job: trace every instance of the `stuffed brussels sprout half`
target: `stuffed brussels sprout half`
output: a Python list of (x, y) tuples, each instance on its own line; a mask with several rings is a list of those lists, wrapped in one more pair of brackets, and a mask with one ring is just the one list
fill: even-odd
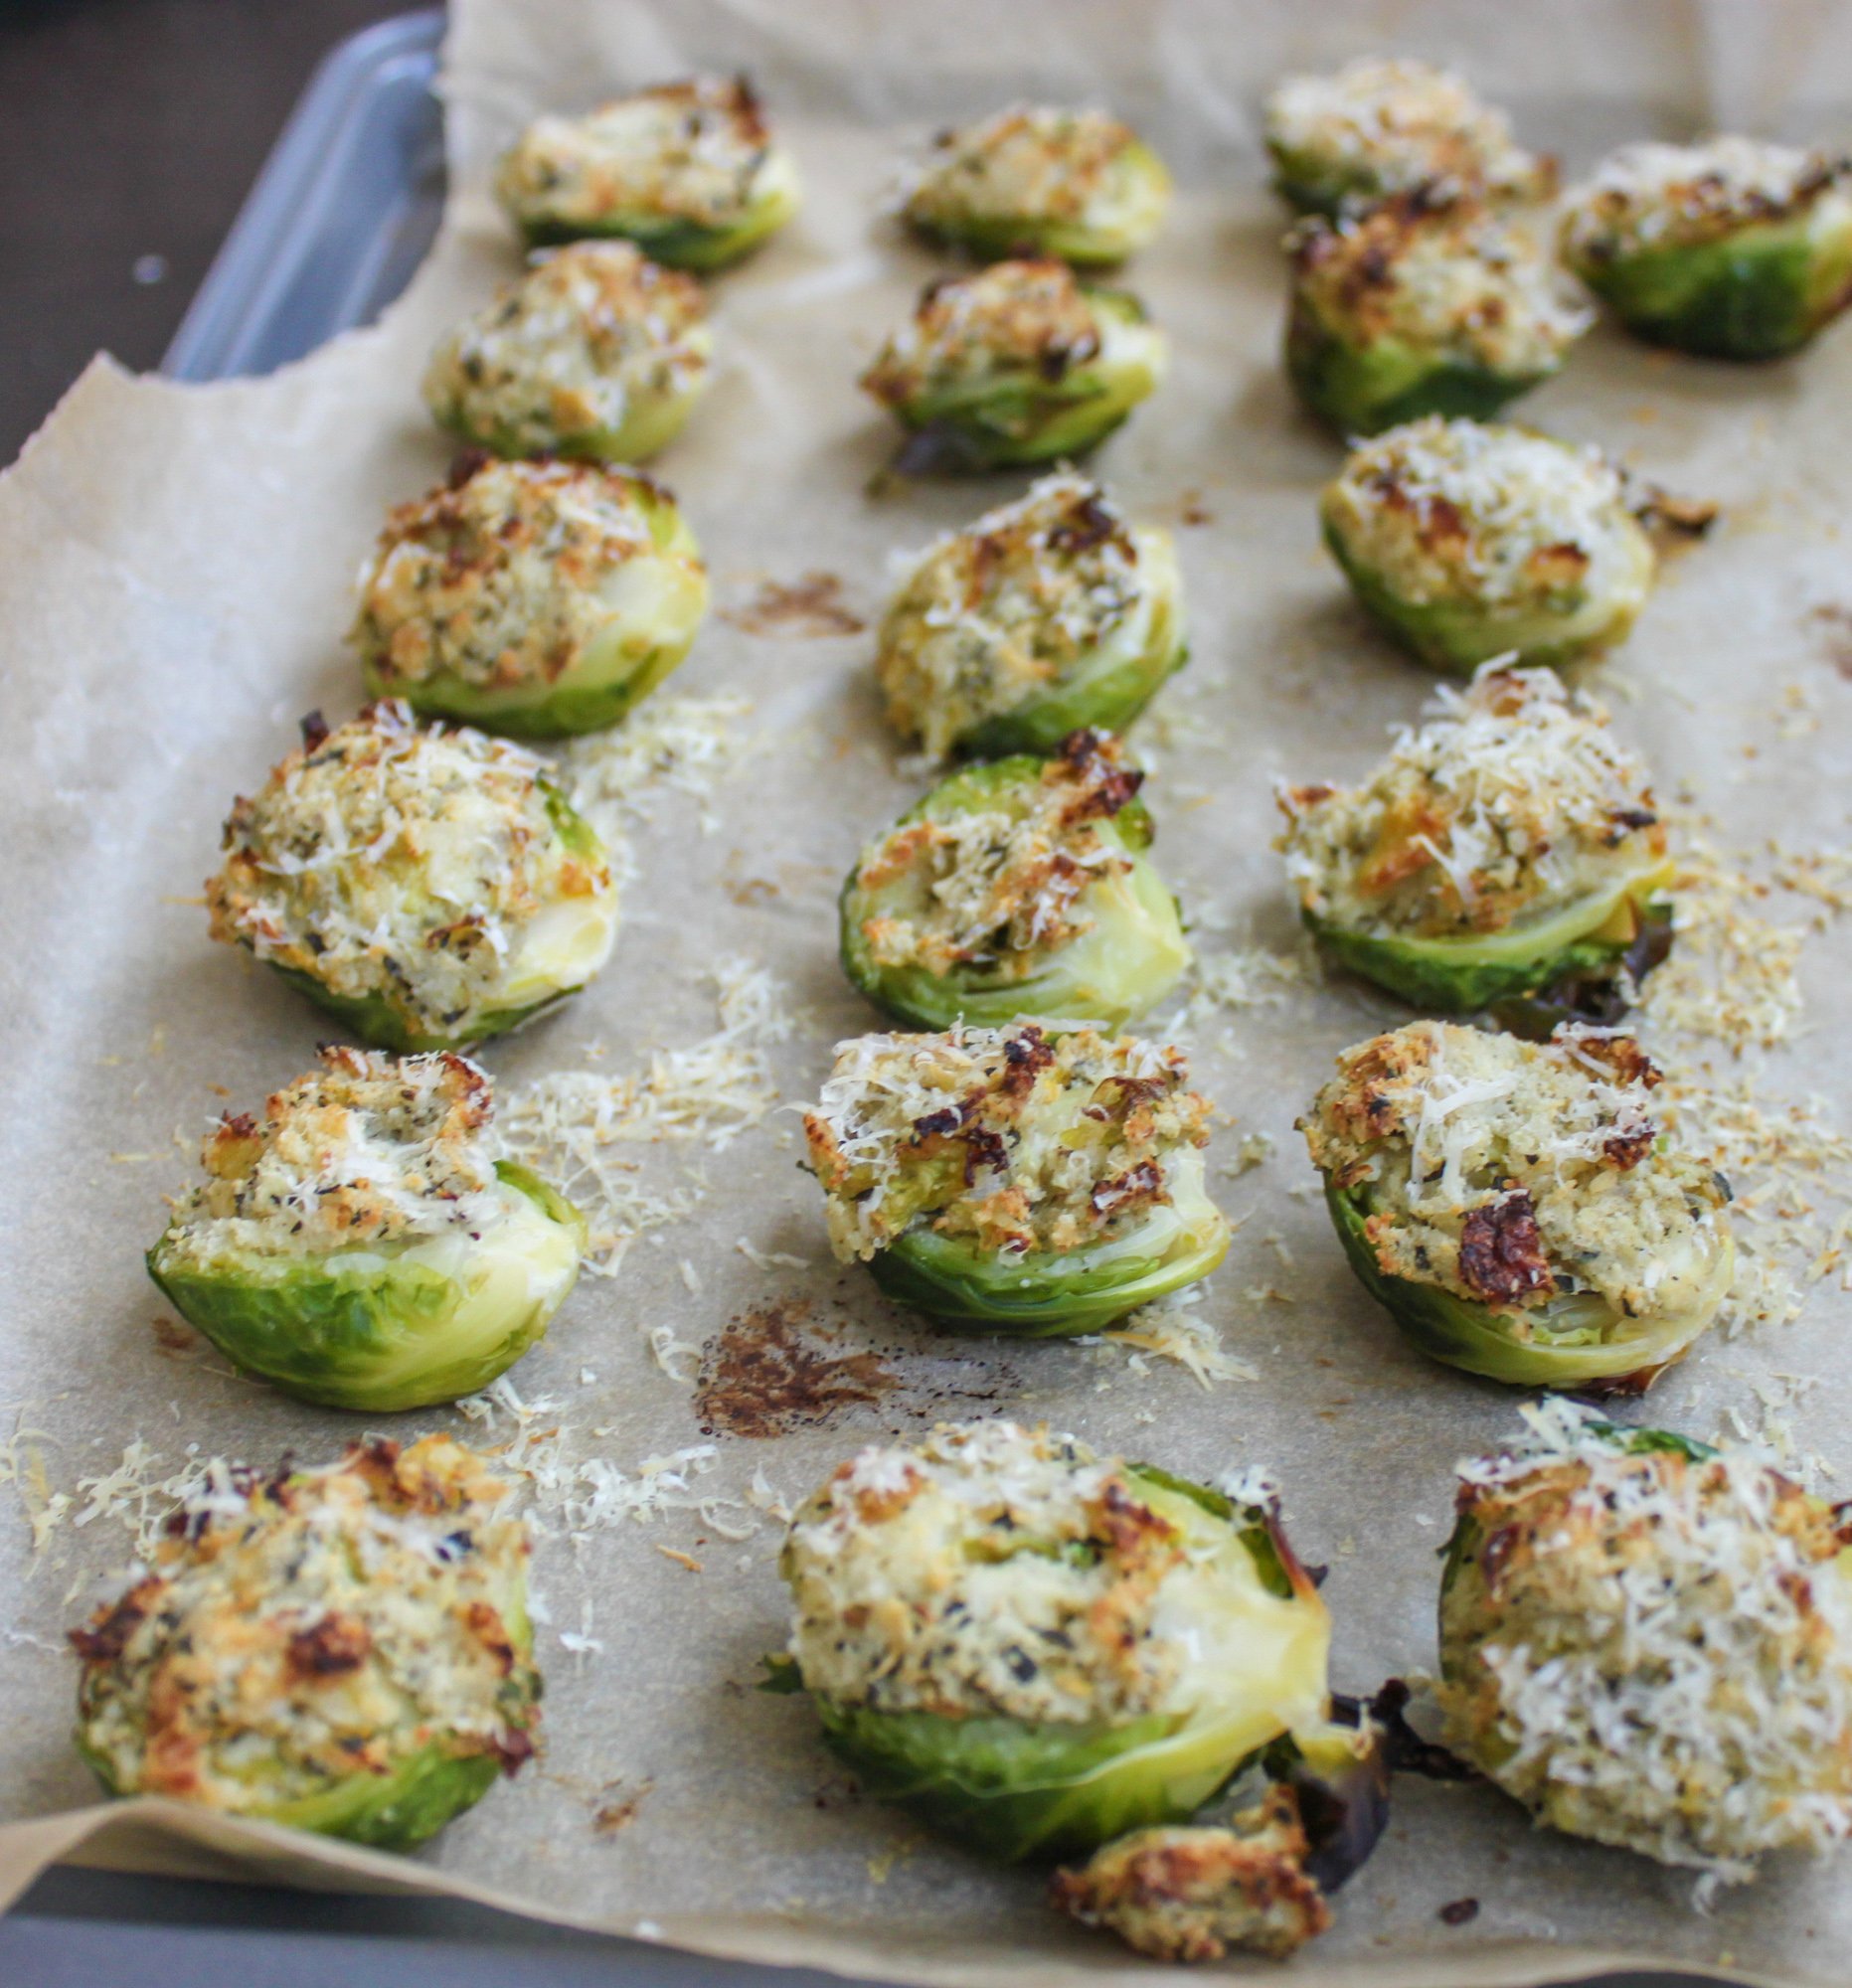
[(1320, 498), (1324, 541), (1365, 608), (1400, 645), (1437, 669), (1466, 674), (1492, 658), (1559, 667), (1622, 640), (1651, 589), (1657, 563), (1654, 545), (1621, 471), (1599, 451), (1510, 426), (1429, 416), (1386, 432), (1358, 448)]
[(1517, 146), (1506, 113), (1481, 102), (1459, 75), (1418, 60), (1365, 58), (1329, 74), (1289, 77), (1272, 92), (1265, 105), (1264, 134), (1278, 193), (1296, 209), (1330, 216), (1424, 187), (1477, 194), (1491, 200), (1532, 201), (1548, 199), (1556, 189), (1556, 163)]
[(810, 1165), (824, 1191), (829, 1242), (840, 1262), (865, 1261), (883, 1291), (955, 1329), (1045, 1338), (1097, 1331), (1136, 1307), (1206, 1277), (1227, 1253), (1230, 1226), (1206, 1194), (1204, 1156), (1211, 1106), (1188, 1088), (1182, 1052), (1127, 1037), (1110, 1041), (1084, 1027), (1051, 1038), (1033, 1022), (998, 1029), (954, 1029), (935, 1035), (872, 1035), (841, 1044), (818, 1106), (804, 1117)]
[(1099, 443), (1159, 385), (1168, 365), (1168, 342), (1129, 291), (1080, 284), (1065, 261), (1036, 257), (1000, 261), (969, 275), (941, 278), (925, 289), (912, 321), (890, 339), (861, 379), (863, 389), (891, 412), (912, 436), (900, 459), (902, 469), (982, 470), (1080, 455)]
[(402, 1851), (427, 1838), (533, 1754), (541, 1692), (525, 1598), (528, 1527), (503, 1506), (510, 1486), (451, 1437), (431, 1435), (406, 1449), (384, 1440), (353, 1446), (335, 1466), (271, 1474), (214, 1462), (198, 1500), (174, 1513), (148, 1572), (71, 1638), (83, 1662), (76, 1744), (111, 1796), (162, 1795), (231, 1816), (270, 1822)]
[(1568, 689), (1552, 671), (1485, 667), (1462, 692), (1443, 686), (1419, 729), (1400, 733), (1391, 751), (1359, 788), (1344, 791), (1322, 783), (1281, 789), (1278, 800), (1289, 824), (1278, 842), (1307, 926), (1336, 961), (1417, 1006), (1459, 1015), (1603, 972), (1630, 999), (1627, 957), (1643, 930), (1669, 924), (1667, 841), (1646, 767), (1611, 735), (1604, 713)]
[(1275, 1785), (1262, 1801), (1242, 1810), (1224, 1824), (1153, 1826), (1136, 1829), (1104, 1845), (1081, 1869), (1057, 1871), (1051, 1885), (1050, 1904), (1083, 1925), (1111, 1930), (1133, 1950), (1155, 1959), (1188, 1962), (1220, 1961), (1233, 1948), (1284, 1959), (1330, 1926), (1331, 1914), (1318, 1884), (1306, 1871), (1307, 1841), (1292, 1790)]
[(901, 213), (913, 228), (930, 241), (960, 247), (986, 258), (1036, 253), (1077, 265), (1113, 264), (1149, 243), (1162, 226), (1170, 204), (1171, 180), (1161, 160), (1128, 126), (1101, 111), (1016, 104), (972, 125), (941, 131), (909, 177)]
[(1172, 540), (1163, 529), (1131, 526), (1096, 482), (1064, 469), (1037, 480), (1023, 498), (988, 513), (928, 548), (902, 580), (878, 632), (877, 674), (893, 728), (937, 758), (956, 750), (973, 754), (1054, 753), (1077, 729), (1120, 731), (1188, 657), (1181, 575)]
[(708, 383), (713, 342), (701, 286), (691, 275), (658, 266), (627, 242), (583, 242), (537, 255), (528, 272), (442, 338), (432, 353), (423, 382), (424, 400), (435, 422), (464, 442), (507, 457), (552, 455), (626, 463), (642, 461), (665, 446), (681, 429)]
[(444, 1403), (484, 1389), (537, 1342), (576, 1280), (587, 1229), (579, 1212), (522, 1165), (495, 1159), (490, 1080), (476, 1066), (450, 1053), (400, 1059), (341, 1047), (323, 1050), (319, 1069), (268, 1097), (260, 1119), (243, 1113), (222, 1118), (203, 1146), (206, 1181), (182, 1198), (147, 1260), (150, 1274), (178, 1310), (239, 1368), (308, 1402), (377, 1413)]
[(1357, 1277), (1421, 1351), (1453, 1367), (1518, 1386), (1637, 1393), (1683, 1356), (1713, 1320), (1734, 1278), (1728, 1186), (1704, 1161), (1671, 1145), (1650, 1109), (1660, 1074), (1629, 1036), (1565, 1027), (1543, 1045), (1431, 1020), (1413, 1024), (1350, 1049), (1300, 1124), (1323, 1180), (1331, 1219)]
[(698, 548), (670, 492), (639, 473), (592, 463), (504, 461), (480, 454), (462, 457), (448, 483), (392, 512), (361, 578), (359, 609), (351, 632), (373, 696), (401, 696), (421, 714), (459, 719), (517, 738), (556, 738), (602, 728), (619, 720), (684, 659), (707, 609), (708, 581)]
[(1131, 1828), (1186, 1820), (1252, 1757), (1284, 1736), (1326, 1730), (1329, 1618), (1312, 1580), (1290, 1552), (1272, 1509), (1238, 1501), (1148, 1466), (1097, 1456), (1074, 1438), (996, 1420), (939, 1427), (916, 1446), (865, 1449), (842, 1465), (795, 1513), (779, 1564), (794, 1600), (790, 1656), (822, 1722), (824, 1738), (868, 1792), (989, 1855), (1010, 1860), (1087, 1852)]
[(1080, 731), (1050, 759), (1021, 755), (956, 771), (860, 855), (840, 897), (841, 949), (845, 972), (862, 993), (904, 1022), (924, 1028), (1003, 1025), (1022, 1014), (1119, 1027), (1155, 1006), (1172, 990), (1191, 959), (1173, 897), (1147, 858), (1152, 826), (1138, 795), (1144, 774), (1126, 766), (1115, 740)]
[(529, 751), (473, 731), (420, 727), (403, 701), (382, 700), (331, 732), (316, 717), (304, 722), (304, 744), (281, 760), (256, 795), (238, 798), (224, 828), (224, 867), (205, 885), (213, 938), (249, 949), (369, 1044), (400, 1052), (453, 1050), (519, 1026), (578, 991), (608, 958), (617, 925), (617, 895), (602, 845)]
[(794, 216), (801, 198), (794, 161), (773, 137), (748, 80), (699, 77), (639, 91), (577, 117), (546, 115), (529, 125), (497, 165), (495, 194), (531, 248), (601, 238), (625, 238), (663, 266), (711, 271), (742, 258)]
[(1314, 217), (1300, 222), (1287, 239), (1293, 276), (1284, 352), (1290, 381), (1305, 406), (1343, 435), (1368, 435), (1430, 414), (1485, 418), (1559, 370), (1569, 348), (1591, 323), (1591, 312), (1566, 297), (1556, 266), (1530, 235), (1471, 197), (1444, 198), (1420, 188), (1335, 223)]
[(1567, 1402), (1551, 1401), (1530, 1414), (1531, 1434), (1507, 1452), (1464, 1461), (1439, 1602), (1440, 1702), (1446, 1743), (1546, 1825), (1735, 1883), (1754, 1877), (1759, 1858), (1779, 1850), (1830, 1850), (1852, 1835), (1852, 1554), (1844, 1510), (1804, 1490), (1754, 1449), (1719, 1452), (1675, 1433), (1610, 1425)]
[(1621, 148), (1573, 196), (1562, 225), (1562, 249), (1568, 263), (1635, 335), (1657, 344), (1722, 359), (1759, 361), (1798, 350), (1852, 301), (1852, 161), (1731, 135), (1688, 147), (1647, 142)]

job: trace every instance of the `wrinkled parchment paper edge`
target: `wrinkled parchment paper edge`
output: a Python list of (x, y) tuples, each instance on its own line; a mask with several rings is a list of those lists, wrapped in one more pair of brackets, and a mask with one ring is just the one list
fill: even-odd
[[(0, 1910), (9, 1909), (40, 1874), (60, 1863), (106, 1871), (394, 1896), (453, 1898), (525, 1918), (576, 1930), (623, 1935), (706, 1956), (940, 1988), (1064, 1988), (1071, 1983), (1177, 1977), (1170, 1967), (1135, 1961), (1100, 1941), (1098, 1966), (1051, 1961), (1045, 1957), (973, 1961), (912, 1941), (872, 1941), (765, 1914), (704, 1914), (595, 1918), (540, 1908), (533, 1902), (450, 1877), (412, 1860), (141, 1796), (0, 1828)], [(1320, 1967), (1292, 1966), (1289, 1977), (1303, 1988), (1343, 1988), (1357, 1982), (1421, 1984), (1421, 1988), (1535, 1988), (1663, 1966), (1654, 1956), (1525, 1941), (1456, 1956), (1432, 1955)], [(1788, 1988), (1799, 1978), (1679, 1964), (1682, 1978), (1742, 1983), (1744, 1988)]]

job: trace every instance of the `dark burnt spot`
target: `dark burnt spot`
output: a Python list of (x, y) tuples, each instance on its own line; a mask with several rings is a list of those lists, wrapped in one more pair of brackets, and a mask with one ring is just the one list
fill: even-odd
[(1038, 1027), (1031, 1025), (1023, 1028), (1004, 1043), (1005, 1068), (1000, 1087), (1005, 1096), (1022, 1098), (1032, 1090), (1040, 1073), (1055, 1061), (1055, 1050)]
[(473, 446), (458, 449), (451, 457), (446, 478), (447, 488), (452, 491), (459, 490), (468, 484), (473, 477), (495, 459), (488, 450)]
[(966, 1114), (961, 1107), (946, 1107), (914, 1120), (911, 1128), (915, 1143), (923, 1143), (934, 1137), (953, 1137), (963, 1126)]
[(1167, 1199), (1162, 1174), (1153, 1160), (1143, 1160), (1121, 1173), (1097, 1185), (1092, 1196), (1093, 1207), (1101, 1217), (1109, 1220)]
[(332, 1612), (290, 1637), (285, 1654), (285, 1669), (291, 1680), (303, 1683), (344, 1676), (359, 1669), (371, 1651), (371, 1636), (365, 1624), (357, 1619)]
[(329, 738), (331, 729), (327, 724), (321, 711), (316, 709), (302, 717), (299, 722), (299, 729), (305, 752), (314, 753)]
[(764, 580), (745, 606), (721, 610), (720, 618), (753, 635), (820, 638), (858, 634), (866, 628), (865, 618), (851, 609), (842, 596), (844, 583), (839, 576), (823, 571), (809, 571), (790, 583)]
[(1449, 1926), (1462, 1926), (1478, 1916), (1480, 1908), (1477, 1899), (1466, 1897), (1446, 1904), (1439, 1907), (1437, 1915), (1442, 1922)]
[(848, 1408), (875, 1404), (898, 1385), (897, 1378), (874, 1350), (834, 1351), (834, 1333), (811, 1324), (810, 1307), (799, 1299), (771, 1301), (741, 1313), (703, 1347), (693, 1402), (702, 1432), (759, 1439), (777, 1437), (794, 1428), (825, 1425)]
[(199, 1337), (190, 1327), (164, 1315), (158, 1315), (151, 1320), (151, 1328), (158, 1352), (166, 1357), (175, 1358), (187, 1356), (200, 1344)]
[(1077, 557), (1111, 541), (1117, 532), (1117, 522), (1096, 491), (1090, 490), (1076, 500), (1064, 517), (1047, 533), (1050, 550), (1066, 555)]
[(1655, 826), (1658, 816), (1648, 809), (1623, 808), (1611, 811), (1609, 819), (1618, 828), (1631, 832), (1640, 831)]
[(1468, 1290), (1493, 1303), (1510, 1304), (1533, 1295), (1547, 1295), (1556, 1288), (1527, 1192), (1512, 1188), (1497, 1200), (1470, 1211), (1463, 1225), (1459, 1248), (1460, 1275)]
[(535, 1743), (530, 1734), (524, 1728), (508, 1728), (493, 1741), (492, 1750), (504, 1774), (511, 1776), (535, 1753)]
[(1406, 1772), (1436, 1781), (1461, 1782), (1479, 1778), (1476, 1770), (1443, 1745), (1427, 1740), (1415, 1730), (1406, 1717), (1412, 1694), (1409, 1684), (1398, 1678), (1390, 1678), (1367, 1704), (1368, 1717), (1383, 1733), (1383, 1753), (1392, 1772)]
[(981, 1127), (970, 1127), (962, 1137), (965, 1151), (963, 1174), (966, 1187), (973, 1185), (979, 1173), (988, 1169), (1001, 1173), (1008, 1171), (1009, 1155), (1003, 1137), (994, 1130)]
[(110, 1663), (119, 1658), (135, 1631), (151, 1612), (155, 1593), (163, 1583), (156, 1579), (141, 1581), (111, 1605), (97, 1611), (88, 1625), (68, 1631), (69, 1640), (76, 1653), (86, 1663)]

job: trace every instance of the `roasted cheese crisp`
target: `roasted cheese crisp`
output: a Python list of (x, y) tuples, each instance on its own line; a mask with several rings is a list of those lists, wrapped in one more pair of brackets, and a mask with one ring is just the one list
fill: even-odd
[(1355, 790), (1319, 784), (1281, 788), (1278, 801), (1289, 823), (1278, 844), (1308, 922), (1389, 937), (1439, 939), (1505, 933), (1585, 904), (1600, 909), (1617, 894), (1658, 884), (1666, 862), (1666, 836), (1645, 764), (1613, 736), (1604, 713), (1547, 670), (1492, 667), (1481, 670), (1463, 692), (1441, 687), (1423, 726), (1400, 732), (1386, 760)]
[(1003, 255), (1029, 246), (1071, 261), (1114, 261), (1149, 240), (1162, 222), (1170, 186), (1162, 165), (1126, 125), (1102, 111), (1016, 104), (972, 125), (941, 131), (911, 176), (902, 213), (922, 233)]
[(1235, 1815), (1227, 1825), (1145, 1828), (1105, 1844), (1082, 1869), (1059, 1871), (1051, 1884), (1051, 1904), (1083, 1924), (1111, 1930), (1136, 1952), (1165, 1961), (1200, 1962), (1220, 1960), (1233, 1948), (1283, 1958), (1329, 1927), (1332, 1918), (1319, 1887), (1303, 1868), (1308, 1846), (1292, 1790), (1275, 1784), (1263, 1801)]
[(1266, 101), (1264, 133), (1280, 189), (1293, 204), (1328, 212), (1347, 201), (1363, 202), (1429, 185), (1521, 200), (1546, 198), (1555, 188), (1554, 161), (1538, 158), (1515, 144), (1507, 115), (1481, 102), (1458, 74), (1418, 60), (1364, 58), (1330, 74), (1286, 78)]
[(868, 1260), (919, 1226), (990, 1253), (1069, 1252), (1118, 1238), (1173, 1201), (1199, 1196), (1211, 1106), (1188, 1088), (1183, 1053), (1130, 1038), (1108, 1041), (1085, 1028), (1050, 1037), (1032, 1023), (996, 1030), (952, 1030), (941, 1035), (872, 1035), (841, 1045), (818, 1106), (804, 1118), (811, 1164), (824, 1189), (831, 1245), (840, 1261)]
[(1751, 1452), (1716, 1453), (1679, 1437), (1607, 1424), (1559, 1400), (1530, 1414), (1534, 1437), (1512, 1452), (1462, 1463), (1455, 1530), (1439, 1609), (1445, 1741), (1551, 1826), (1734, 1881), (1750, 1878), (1761, 1855), (1793, 1846), (1822, 1851), (1852, 1835), (1852, 1567), (1843, 1515)]
[(544, 115), (529, 126), (497, 166), (495, 194), (532, 244), (607, 235), (630, 237), (663, 263), (705, 269), (733, 259), (770, 233), (795, 210), (798, 194), (795, 166), (772, 137), (757, 95), (747, 80), (700, 77), (651, 88), (604, 104), (581, 117)]
[(1636, 1320), (1715, 1309), (1729, 1270), (1728, 1189), (1704, 1164), (1666, 1144), (1651, 1106), (1660, 1074), (1630, 1037), (1606, 1031), (1565, 1029), (1544, 1045), (1452, 1024), (1417, 1022), (1348, 1050), (1301, 1123), (1312, 1157), (1333, 1193), (1353, 1198), (1362, 1213), (1362, 1233), (1381, 1276), (1447, 1292), (1493, 1312), (1516, 1339), (1550, 1329), (1544, 1311), (1555, 1299), (1595, 1298), (1617, 1317)]
[(620, 461), (641, 461), (677, 433), (707, 381), (712, 345), (703, 292), (692, 276), (656, 265), (626, 242), (590, 242), (546, 252), (524, 275), (438, 342), (424, 377), (424, 399), (436, 422), (465, 440), (507, 457), (552, 453)]
[(1026, 495), (929, 546), (901, 584), (880, 628), (877, 672), (894, 728), (938, 757), (955, 748), (1052, 750), (1066, 733), (1084, 725), (1122, 726), (1183, 660), (1184, 642), (1178, 567), (1168, 534), (1130, 526), (1097, 483), (1066, 469), (1039, 479)]
[(447, 484), (393, 511), (360, 578), (358, 613), (350, 635), (377, 695), (404, 695), (420, 709), (483, 721), (496, 729), (548, 732), (587, 730), (586, 720), (612, 721), (685, 656), (705, 607), (708, 587), (700, 555), (668, 492), (636, 472), (590, 464), (464, 458)]
[(421, 729), (402, 702), (382, 701), (330, 733), (313, 722), (302, 746), (277, 764), (264, 788), (236, 802), (225, 827), (225, 866), (206, 886), (214, 938), (247, 947), (383, 1046), (442, 1049), (499, 1032), (583, 984), (607, 956), (615, 929), (615, 891), (601, 844), (548, 781), (541, 762), (524, 750), (474, 732)]
[(472, 1452), (442, 1435), (405, 1447), (384, 1440), (352, 1448), (337, 1466), (269, 1475), (219, 1466), (200, 1501), (176, 1513), (151, 1571), (72, 1637), (84, 1664), (77, 1741), (111, 1793), (160, 1795), (396, 1847), (426, 1836), (532, 1754), (540, 1692), (524, 1600), (527, 1527), (501, 1510), (507, 1487)]

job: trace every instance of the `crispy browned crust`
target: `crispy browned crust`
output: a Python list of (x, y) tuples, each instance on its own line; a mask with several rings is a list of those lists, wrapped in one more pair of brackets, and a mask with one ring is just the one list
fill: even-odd
[(1112, 1930), (1136, 1951), (1158, 1959), (1195, 1962), (1221, 1960), (1233, 1946), (1282, 1958), (1330, 1926), (1332, 1917), (1318, 1886), (1302, 1869), (1307, 1845), (1291, 1789), (1275, 1785), (1261, 1804), (1242, 1813), (1227, 1827), (1154, 1828), (1136, 1831), (1102, 1848), (1084, 1868), (1057, 1871), (1050, 1888), (1051, 1905), (1084, 1924)]

